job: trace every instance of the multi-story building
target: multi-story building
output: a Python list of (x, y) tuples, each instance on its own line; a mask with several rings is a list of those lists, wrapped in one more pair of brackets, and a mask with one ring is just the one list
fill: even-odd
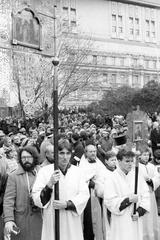
[[(86, 105), (91, 102), (101, 99), (105, 90), (111, 87), (115, 88), (126, 84), (132, 87), (141, 87), (149, 81), (153, 79), (159, 81), (160, 61), (160, 2), (157, 0), (138, 0), (134, 1), (128, 0), (117, 0), (113, 1), (107, 0), (56, 0), (57, 8), (58, 29), (63, 34), (71, 30), (71, 38), (83, 40), (90, 39), (90, 47), (86, 49), (87, 57), (79, 66), (83, 69), (88, 69), (94, 73), (88, 85), (71, 93), (64, 98), (61, 103), (63, 105)], [(53, 78), (49, 74), (51, 66), (51, 61), (54, 54), (54, 0), (13, 0), (11, 1), (2, 1), (0, 5), (0, 89), (4, 92), (8, 91), (7, 98), (8, 102), (12, 105), (16, 104), (19, 96), (27, 101), (42, 86), (45, 90), (43, 93), (44, 99), (50, 99), (52, 86), (51, 82)], [(33, 26), (34, 35), (31, 30)]]
[[(126, 84), (134, 88), (144, 87), (142, 86), (151, 80), (155, 80), (159, 81), (160, 61), (160, 2), (155, 0), (138, 1), (122, 0), (118, 1), (92, 0), (83, 0), (77, 2), (77, 22), (78, 20), (84, 36), (91, 35), (94, 42), (93, 46), (94, 46), (89, 64), (97, 70), (97, 84), (91, 88), (86, 90), (82, 96), (89, 100), (89, 95), (92, 101), (101, 98), (104, 90), (110, 87), (117, 87)], [(79, 98), (77, 92), (74, 99), (75, 102), (76, 97)]]

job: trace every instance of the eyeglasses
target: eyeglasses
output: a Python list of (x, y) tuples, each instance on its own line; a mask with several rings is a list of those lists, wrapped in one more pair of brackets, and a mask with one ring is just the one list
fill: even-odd
[(22, 156), (21, 158), (22, 160), (29, 159), (33, 159), (33, 157), (31, 156)]

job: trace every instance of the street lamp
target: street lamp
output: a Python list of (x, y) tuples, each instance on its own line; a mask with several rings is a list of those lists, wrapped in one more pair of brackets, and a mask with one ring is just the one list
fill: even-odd
[(57, 67), (59, 64), (59, 60), (57, 56), (55, 56), (52, 61), (52, 64), (55, 66), (53, 67)]

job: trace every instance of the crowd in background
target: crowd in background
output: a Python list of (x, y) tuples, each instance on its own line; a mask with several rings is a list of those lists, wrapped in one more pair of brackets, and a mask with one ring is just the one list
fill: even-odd
[[(22, 160), (29, 156), (23, 156), (23, 151), (33, 155), (36, 160), (35, 166), (43, 167), (55, 162), (54, 161), (53, 156), (54, 151), (53, 142), (53, 137), (54, 131), (52, 118), (50, 115), (50, 121), (45, 121), (44, 117), (38, 118), (15, 119), (9, 118), (9, 117), (0, 121), (0, 196), (1, 232), (0, 239), (3, 239), (3, 224), (9, 222), (13, 221), (12, 217), (7, 215), (8, 212), (3, 213), (3, 199), (7, 183), (7, 178), (18, 169), (20, 161), (22, 169), (26, 165)], [(72, 151), (70, 161), (71, 164), (79, 166), (82, 158), (85, 153), (85, 150), (88, 145), (92, 145), (96, 147), (96, 156), (106, 168), (112, 171), (115, 169), (115, 165), (111, 165), (107, 164), (106, 160), (108, 157), (108, 153), (112, 152), (111, 157), (115, 157), (120, 148), (124, 147), (127, 140), (127, 131), (128, 129), (125, 117), (121, 115), (116, 115), (111, 117), (107, 115), (97, 115), (93, 113), (78, 112), (75, 110), (69, 111), (59, 111), (59, 139), (68, 140), (72, 147)], [(160, 117), (156, 112), (152, 117), (148, 117), (148, 129), (149, 135), (147, 144), (149, 149), (149, 161), (153, 163), (153, 165), (160, 165)], [(156, 193), (156, 197), (158, 209), (158, 214), (160, 214), (160, 192), (157, 188)], [(8, 191), (8, 187), (6, 195), (10, 197), (10, 191), (15, 191), (11, 187)], [(37, 239), (39, 238), (31, 236), (27, 239)], [(13, 228), (8, 223), (7, 230)], [(40, 213), (35, 206), (35, 212)], [(3, 214), (6, 215), (3, 223)], [(122, 137), (119, 143), (119, 136), (123, 136)], [(15, 180), (9, 178), (11, 182)], [(34, 227), (38, 230), (38, 225)], [(21, 215), (25, 214), (23, 211)], [(7, 207), (7, 202), (5, 202), (5, 203)], [(38, 224), (42, 224), (40, 221)]]

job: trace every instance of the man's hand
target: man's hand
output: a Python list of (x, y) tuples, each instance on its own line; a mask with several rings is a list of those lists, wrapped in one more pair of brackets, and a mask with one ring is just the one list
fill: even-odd
[(67, 201), (55, 200), (53, 200), (53, 205), (54, 209), (59, 209), (59, 210), (67, 208)]
[(47, 185), (49, 188), (52, 188), (54, 184), (55, 184), (59, 181), (60, 177), (60, 171), (59, 170), (55, 170), (51, 176), (51, 177)]
[(10, 221), (6, 223), (5, 226), (5, 231), (8, 235), (9, 234), (12, 232), (15, 234), (16, 234), (18, 233), (14, 231), (14, 226), (17, 227), (15, 223), (16, 222)]
[(129, 202), (136, 203), (138, 202), (138, 195), (136, 194), (132, 194), (130, 195), (129, 196)]

